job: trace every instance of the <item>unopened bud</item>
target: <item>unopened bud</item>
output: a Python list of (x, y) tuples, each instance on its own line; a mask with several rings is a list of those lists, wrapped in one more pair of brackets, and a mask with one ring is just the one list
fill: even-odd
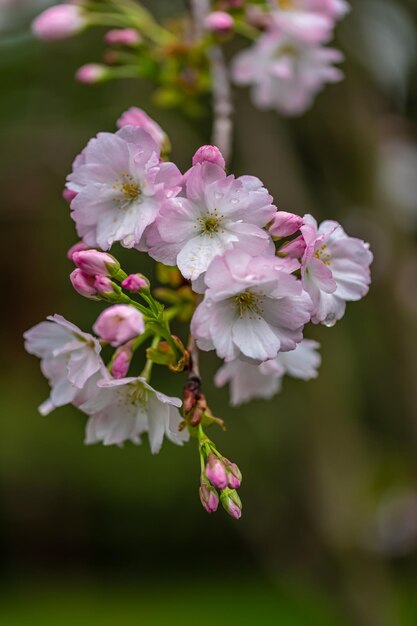
[(208, 458), (206, 463), (205, 472), (208, 479), (213, 486), (218, 489), (224, 489), (228, 484), (228, 478), (225, 466), (219, 458), (215, 454), (211, 453)]
[(272, 237), (287, 237), (292, 235), (298, 231), (303, 223), (303, 218), (297, 215), (283, 211), (278, 211), (275, 215), (269, 228), (269, 232)]
[(117, 275), (120, 269), (120, 264), (113, 256), (105, 252), (102, 252), (95, 249), (87, 249), (74, 252), (72, 259), (77, 267), (84, 272), (94, 276), (109, 276), (109, 277)]
[(278, 250), (278, 255), (288, 257), (292, 259), (297, 259), (303, 256), (306, 248), (306, 244), (303, 236), (301, 235), (296, 238), (286, 243)]
[(74, 253), (89, 249), (88, 248), (88, 247), (84, 242), (80, 241), (71, 246), (67, 253), (67, 258), (71, 261), (73, 261), (73, 257)]
[(65, 199), (68, 204), (71, 204), (72, 200), (78, 195), (77, 192), (67, 188), (65, 188), (62, 193), (63, 198)]
[(111, 279), (106, 276), (97, 275), (94, 280), (94, 286), (98, 294), (104, 298), (111, 300), (112, 296), (120, 296), (121, 291), (117, 284), (112, 281)]
[(161, 149), (162, 152), (169, 152), (170, 148), (170, 143), (167, 135), (158, 123), (154, 120), (143, 110), (137, 107), (132, 107), (123, 113), (117, 122), (118, 128), (122, 128), (125, 126), (133, 126), (141, 128), (148, 133)]
[(226, 488), (221, 491), (220, 496), (220, 500), (223, 507), (228, 514), (235, 519), (240, 519), (242, 512), (242, 503), (238, 494), (234, 489)]
[(114, 346), (118, 346), (143, 333), (145, 329), (145, 323), (142, 315), (134, 306), (119, 304), (121, 305), (114, 305), (103, 311), (97, 319), (93, 327), (96, 334), (104, 340)]
[(220, 150), (216, 146), (208, 145), (204, 145), (199, 148), (194, 155), (192, 161), (193, 166), (200, 163), (209, 162), (215, 164), (224, 169), (226, 165), (225, 160)]
[(133, 354), (131, 347), (131, 343), (130, 342), (118, 348), (112, 360), (111, 372), (114, 378), (119, 379), (123, 378), (127, 375), (132, 358)]
[(227, 13), (223, 11), (215, 11), (206, 16), (204, 24), (207, 30), (214, 33), (223, 34), (230, 32), (234, 26), (234, 20), (232, 16)]
[(206, 479), (202, 475), (200, 482), (199, 495), (200, 493), (200, 499), (203, 506), (208, 513), (212, 513), (217, 511), (219, 503), (219, 498), (217, 493), (215, 489), (210, 485)]
[(228, 480), (228, 487), (232, 489), (237, 489), (240, 487), (242, 479), (242, 475), (237, 465), (233, 463), (226, 459), (222, 459), (226, 468)]
[(139, 44), (143, 40), (139, 33), (135, 30), (131, 28), (127, 28), (125, 29), (113, 29), (107, 32), (105, 36), (105, 40), (108, 45), (135, 46)]
[(65, 39), (74, 35), (81, 31), (86, 25), (86, 21), (82, 7), (71, 4), (61, 4), (47, 9), (38, 16), (32, 24), (32, 30), (36, 37), (43, 40), (52, 41)]
[(134, 292), (138, 292), (142, 290), (149, 290), (150, 284), (149, 280), (141, 274), (132, 274), (122, 281), (121, 286), (127, 290)]
[(78, 69), (76, 73), (76, 80), (84, 84), (93, 84), (105, 81), (110, 75), (107, 67), (103, 65), (92, 63), (83, 66)]
[(79, 294), (87, 298), (94, 299), (98, 299), (97, 297), (98, 293), (94, 285), (95, 281), (94, 277), (84, 272), (77, 267), (70, 275), (70, 279), (73, 287)]

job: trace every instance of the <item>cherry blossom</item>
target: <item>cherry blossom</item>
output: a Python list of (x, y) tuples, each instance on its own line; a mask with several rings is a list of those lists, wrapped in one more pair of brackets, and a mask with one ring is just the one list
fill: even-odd
[(156, 221), (147, 238), (148, 253), (154, 258), (169, 265), (177, 265), (185, 278), (196, 280), (205, 272), (214, 257), (234, 247), (241, 247), (250, 254), (258, 254), (266, 250), (271, 244), (270, 236), (263, 229), (275, 214), (276, 208), (272, 203), (272, 198), (259, 180), (253, 177), (236, 178), (232, 175), (228, 176), (222, 168), (210, 162), (203, 162), (193, 166), (187, 175), (185, 190), (185, 195), (168, 199), (163, 205)]
[(145, 230), (155, 219), (164, 200), (179, 191), (180, 172), (174, 164), (160, 162), (160, 149), (149, 134), (144, 129), (127, 126), (115, 133), (101, 133), (88, 144), (79, 160), (74, 165), (73, 173), (68, 177), (68, 187), (78, 193), (71, 203), (72, 217), (76, 224), (78, 234), (87, 245), (108, 250), (114, 242), (119, 241), (128, 248), (139, 244)]
[(88, 400), (78, 408), (90, 416), (87, 426), (86, 435), (86, 444), (101, 442), (105, 445), (120, 445), (124, 442), (129, 440), (137, 444), (141, 443), (141, 435), (147, 432), (152, 453), (156, 455), (160, 450), (164, 436), (177, 445), (181, 445), (189, 439), (189, 433), (187, 429), (179, 430), (182, 418), (177, 408), (181, 406), (181, 399), (167, 396), (151, 387), (144, 377), (133, 378), (112, 379), (104, 378), (97, 383), (100, 391), (92, 400)]
[(251, 256), (247, 253), (239, 250), (233, 250), (215, 258), (208, 269), (205, 279), (208, 288), (203, 301), (196, 310), (191, 325), (191, 329), (201, 350), (215, 349), (219, 357), (229, 361), (241, 356), (257, 363), (275, 358), (279, 352), (293, 350), (302, 339), (303, 327), (310, 320), (312, 305), (310, 298), (302, 289), (300, 282), (290, 272), (298, 267), (297, 261), (288, 263), (271, 255)]
[(306, 248), (302, 260), (302, 281), (304, 289), (309, 293), (314, 305), (312, 319), (313, 323), (322, 323), (328, 326), (332, 326), (344, 316), (347, 301), (358, 301), (367, 294), (371, 280), (370, 267), (373, 257), (368, 244), (359, 239), (349, 237), (338, 223), (333, 221), (325, 221), (318, 227), (315, 219), (310, 215), (306, 215), (301, 231), (306, 244)]

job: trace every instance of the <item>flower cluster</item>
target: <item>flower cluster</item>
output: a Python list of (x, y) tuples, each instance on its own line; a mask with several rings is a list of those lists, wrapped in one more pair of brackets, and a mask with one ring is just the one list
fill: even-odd
[[(347, 302), (361, 299), (368, 292), (372, 257), (368, 244), (348, 236), (337, 222), (325, 221), (319, 227), (312, 216), (278, 211), (271, 196), (258, 177), (227, 175), (224, 157), (216, 146), (202, 146), (194, 155), (190, 169), (183, 174), (168, 158), (169, 140), (160, 126), (139, 109), (132, 108), (121, 116), (116, 133), (99, 133), (75, 159), (65, 192), (80, 240), (67, 254), (76, 267), (69, 276), (77, 293), (109, 305), (99, 316), (93, 327), (95, 335), (87, 334), (57, 314), (25, 333), (26, 349), (41, 359), (41, 367), (51, 386), (51, 396), (39, 409), (44, 414), (67, 403), (73, 404), (88, 416), (85, 442), (121, 445), (127, 441), (139, 444), (146, 433), (153, 453), (160, 451), (164, 436), (179, 446), (193, 436), (198, 440), (201, 465), (200, 498), (206, 510), (213, 513), (220, 503), (233, 518), (240, 518), (242, 505), (237, 491), (243, 478), (237, 466), (222, 455), (205, 433), (204, 427), (224, 423), (213, 415), (203, 391), (198, 362), (198, 350), (214, 350), (224, 362), (214, 379), (218, 386), (230, 384), (232, 404), (236, 405), (254, 398), (270, 398), (280, 390), (284, 374), (307, 380), (316, 377), (320, 361), (317, 342), (304, 338), (304, 327), (310, 322), (332, 326), (343, 317)], [(127, 275), (116, 258), (107, 251), (117, 242), (135, 250), (140, 268), (139, 250), (157, 260), (157, 275), (163, 286), (155, 289), (141, 273)], [(150, 385), (154, 364), (165, 366), (174, 373), (188, 372), (182, 399), (168, 396)], [(191, 325), (188, 347), (170, 331), (170, 321), (175, 318)], [(147, 344), (144, 367), (138, 376), (131, 373), (133, 356)]]
[(98, 26), (110, 26), (104, 38), (107, 48), (103, 63), (90, 63), (78, 69), (76, 76), (80, 82), (91, 84), (118, 78), (139, 77), (152, 80), (157, 86), (155, 97), (157, 103), (164, 106), (178, 106), (193, 115), (201, 111), (203, 98), (212, 88), (212, 83), (216, 80), (209, 59), (213, 46), (224, 46), (235, 36), (249, 40), (251, 45), (236, 55), (231, 64), (231, 74), (236, 85), (251, 85), (254, 104), (262, 109), (272, 108), (285, 115), (299, 115), (309, 108), (324, 85), (342, 80), (343, 74), (333, 65), (343, 60), (341, 52), (326, 45), (332, 38), (336, 23), (347, 14), (350, 8), (346, 0), (220, 0), (212, 3), (193, 0), (189, 5), (195, 5), (195, 15), (186, 15), (168, 25), (161, 24), (139, 3), (123, 0), (116, 3), (106, 0), (98, 4), (79, 0), (49, 8), (34, 21), (33, 32), (39, 38), (52, 41), (72, 36), (89, 27)]

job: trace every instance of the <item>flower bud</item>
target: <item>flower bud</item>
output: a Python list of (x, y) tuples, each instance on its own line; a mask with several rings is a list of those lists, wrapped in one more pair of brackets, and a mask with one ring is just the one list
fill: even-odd
[(242, 479), (242, 475), (237, 465), (233, 463), (226, 459), (224, 459), (224, 463), (226, 467), (227, 474), (228, 480), (228, 487), (232, 489), (237, 489), (240, 487)]
[(87, 274), (78, 268), (70, 274), (70, 278), (73, 288), (81, 295), (88, 298), (93, 299), (97, 299), (97, 291), (94, 285), (95, 280), (93, 276)]
[(204, 145), (197, 150), (193, 157), (192, 162), (193, 166), (199, 163), (209, 162), (215, 164), (224, 169), (226, 165), (225, 160), (220, 150), (216, 146), (208, 145)]
[(235, 519), (240, 519), (242, 512), (242, 503), (239, 496), (237, 492), (233, 489), (226, 488), (221, 491), (220, 498), (221, 503), (223, 507), (228, 514)]
[(103, 65), (92, 63), (80, 67), (76, 73), (76, 80), (84, 84), (94, 84), (106, 80), (109, 75), (109, 70)]
[(223, 34), (230, 32), (234, 26), (234, 20), (232, 16), (225, 12), (221, 11), (215, 11), (206, 16), (204, 24), (207, 30), (214, 33)]
[(139, 44), (142, 40), (141, 36), (137, 31), (132, 28), (127, 28), (123, 29), (113, 29), (107, 32), (105, 36), (105, 40), (108, 45), (135, 46)]
[(202, 476), (200, 481), (200, 485), (199, 492), (201, 502), (203, 506), (208, 513), (216, 512), (218, 508), (219, 500), (218, 494), (214, 488), (210, 485), (206, 479)]
[(72, 259), (76, 266), (84, 272), (93, 276), (114, 276), (120, 271), (120, 264), (113, 256), (105, 252), (102, 252), (95, 249), (89, 249), (85, 250), (81, 250), (73, 253)]
[(122, 304), (120, 305), (114, 305), (103, 311), (97, 319), (93, 327), (96, 334), (104, 340), (116, 347), (143, 333), (145, 329), (145, 323), (142, 314), (132, 306)]
[(303, 222), (303, 218), (297, 215), (283, 211), (278, 211), (275, 215), (269, 228), (269, 233), (274, 237), (286, 237), (292, 235), (299, 230)]
[(94, 286), (98, 294), (104, 298), (108, 298), (115, 294), (119, 295), (121, 291), (117, 284), (114, 283), (111, 279), (106, 276), (98, 275), (94, 277)]
[(63, 197), (69, 205), (70, 203), (71, 205), (72, 200), (78, 195), (77, 192), (67, 188), (65, 188), (62, 193)]
[(122, 281), (121, 286), (127, 290), (134, 292), (138, 292), (142, 290), (149, 290), (150, 284), (149, 280), (141, 274), (132, 274)]
[(112, 360), (111, 372), (114, 378), (119, 379), (123, 378), (127, 375), (133, 354), (131, 347), (131, 343), (130, 342), (118, 348)]
[(303, 236), (301, 234), (300, 236), (284, 244), (278, 251), (278, 255), (289, 257), (293, 259), (297, 259), (303, 256), (306, 248), (306, 244)]
[(67, 258), (71, 261), (73, 261), (73, 257), (74, 253), (89, 249), (88, 248), (88, 247), (84, 242), (80, 241), (71, 246), (67, 253)]
[(222, 489), (226, 487), (228, 483), (228, 478), (225, 466), (224, 465), (221, 460), (212, 453), (208, 456), (207, 463), (206, 462), (205, 472), (208, 479), (213, 486), (218, 489)]
[(36, 18), (32, 24), (32, 30), (36, 37), (40, 39), (50, 41), (61, 40), (73, 36), (82, 30), (86, 26), (86, 21), (82, 7), (70, 4), (61, 4), (61, 5), (50, 7), (43, 12)]
[(137, 107), (132, 107), (123, 113), (117, 122), (117, 127), (121, 128), (125, 126), (135, 126), (141, 128), (147, 132), (161, 149), (162, 152), (168, 152), (170, 149), (170, 143), (167, 135), (155, 120), (154, 120), (143, 110)]

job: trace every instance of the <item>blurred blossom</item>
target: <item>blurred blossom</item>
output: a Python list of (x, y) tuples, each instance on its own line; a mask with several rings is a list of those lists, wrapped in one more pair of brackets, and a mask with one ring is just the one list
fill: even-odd
[(410, 138), (392, 137), (383, 142), (381, 146), (378, 160), (377, 179), (378, 194), (382, 202), (391, 209), (391, 214), (398, 224), (408, 230), (412, 227), (417, 229), (417, 143)]
[(407, 94), (410, 70), (416, 59), (417, 41), (416, 27), (411, 16), (404, 6), (392, 0), (362, 0), (356, 4), (349, 20), (350, 27), (341, 30), (342, 45), (345, 50), (369, 71), (379, 86), (402, 103)]
[(382, 501), (377, 508), (376, 517), (371, 527), (368, 531), (369, 534), (366, 543), (370, 549), (384, 555), (393, 556), (398, 556), (406, 554), (417, 547), (417, 494), (415, 491), (403, 489), (405, 490), (397, 490), (387, 493)]

